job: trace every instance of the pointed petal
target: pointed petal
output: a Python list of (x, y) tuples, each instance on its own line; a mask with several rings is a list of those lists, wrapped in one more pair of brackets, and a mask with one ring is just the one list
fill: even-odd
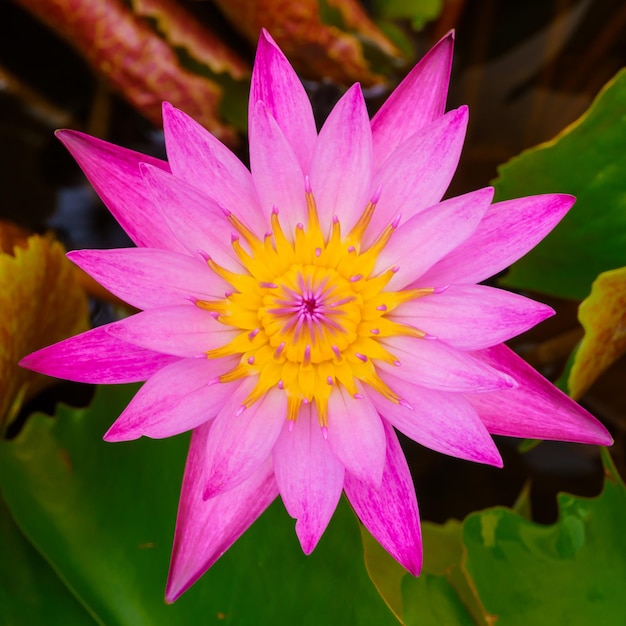
[(551, 194), (526, 197), (493, 204), (472, 236), (435, 265), (420, 279), (419, 284), (438, 285), (452, 283), (476, 283), (484, 280), (505, 269), (539, 243), (556, 225), (573, 205), (575, 197), (563, 194)]
[(382, 546), (390, 554), (414, 576), (419, 575), (422, 564), (422, 547), (418, 508), (412, 478), (405, 458), (395, 433), (391, 427), (382, 420), (386, 437), (386, 457), (381, 485), (376, 488), (346, 472), (344, 487), (347, 496), (359, 519)]
[(441, 200), (451, 181), (459, 160), (465, 135), (468, 117), (467, 106), (449, 112), (418, 131), (400, 145), (375, 172), (371, 190), (381, 189), (381, 195), (365, 238), (365, 242), (368, 246), (379, 233), (386, 226), (400, 213), (402, 223), (424, 209), (433, 206)]
[(276, 121), (295, 153), (303, 171), (308, 172), (317, 136), (316, 126), (310, 101), (302, 84), (289, 62), (267, 31), (263, 29), (260, 35), (251, 81), (249, 118), (251, 119), (257, 102), (262, 101), (270, 114)]
[(451, 70), (454, 42), (454, 33), (450, 32), (433, 47), (410, 72), (393, 92), (372, 119), (372, 131), (374, 143), (374, 153), (377, 167), (408, 137), (444, 114)]
[(393, 311), (392, 317), (394, 321), (418, 328), (459, 350), (478, 350), (498, 344), (527, 330), (555, 313), (551, 307), (514, 293), (481, 285), (452, 285), (441, 293), (437, 293), (403, 304)]
[(398, 290), (415, 281), (436, 262), (472, 235), (488, 208), (493, 197), (493, 188), (485, 188), (458, 197), (454, 197), (421, 212), (414, 216), (399, 227), (393, 236), (391, 244), (382, 250), (376, 262), (375, 271), (380, 273), (394, 266), (400, 268), (388, 283), (388, 290)]
[(182, 359), (161, 369), (144, 384), (120, 416), (106, 433), (104, 439), (109, 442), (126, 441), (145, 436), (153, 438), (163, 438), (173, 436), (194, 428), (215, 417), (227, 399), (233, 392), (233, 386), (238, 383), (219, 383), (215, 378), (236, 365), (237, 359)]
[(253, 377), (245, 380), (224, 406), (216, 418), (207, 445), (205, 461), (207, 465), (207, 471), (204, 498), (208, 499), (225, 492), (245, 481), (270, 455), (286, 419), (286, 393), (273, 388), (248, 408), (242, 411), (241, 406), (257, 381)]
[(453, 349), (438, 341), (408, 337), (391, 337), (380, 340), (398, 360), (398, 365), (394, 366), (383, 362), (377, 364), (381, 369), (396, 377), (430, 389), (455, 392), (481, 392), (499, 389), (508, 389), (516, 385), (514, 379), (487, 365), (470, 354)]
[(176, 357), (159, 353), (127, 343), (111, 335), (109, 331), (120, 322), (116, 322), (80, 334), (37, 351), (23, 358), (20, 362), (20, 366), (51, 376), (68, 380), (93, 384), (119, 384), (143, 381), (149, 378), (163, 367), (178, 360)]
[(247, 480), (231, 490), (207, 501), (203, 500), (202, 493), (206, 479), (205, 451), (211, 426), (210, 422), (193, 431), (183, 482), (179, 504), (174, 543), (166, 591), (166, 600), (171, 603), (180, 596), (210, 568), (274, 500), (278, 492), (269, 458)]
[(589, 413), (559, 390), (505, 345), (500, 345), (474, 354), (476, 357), (516, 378), (519, 382), (519, 388), (486, 394), (471, 394), (466, 396), (489, 431), (494, 434), (516, 437), (558, 440), (609, 446), (614, 441), (604, 426)]
[(165, 140), (169, 164), (174, 175), (197, 189), (220, 205), (238, 214), (256, 231), (261, 233), (267, 231), (267, 219), (261, 212), (250, 172), (233, 153), (214, 136), (189, 116), (167, 103), (163, 104), (163, 121)]
[(104, 203), (136, 245), (148, 247), (169, 249), (179, 251), (183, 249), (179, 242), (172, 234), (159, 212), (155, 207), (151, 195), (142, 180), (139, 168), (139, 163), (148, 163), (157, 168), (169, 171), (168, 163), (149, 156), (120, 147), (76, 131), (63, 130), (57, 132), (57, 136), (71, 153)]
[(328, 405), (328, 444), (333, 452), (349, 472), (364, 482), (373, 486), (380, 486), (385, 456), (385, 439), (381, 419), (371, 402), (366, 398), (354, 399), (343, 387), (339, 386), (332, 390)]
[(413, 384), (381, 372), (381, 378), (392, 390), (400, 395), (403, 400), (402, 404), (392, 403), (371, 389), (367, 390), (368, 395), (382, 417), (404, 434), (420, 444), (441, 453), (467, 460), (502, 467), (502, 461), (496, 446), (486, 428), (468, 401), (460, 394), (431, 390)]
[(208, 351), (225, 345), (237, 335), (237, 331), (216, 321), (208, 312), (191, 305), (173, 306), (147, 310), (124, 319), (108, 327), (110, 333), (123, 341), (152, 350), (181, 357), (198, 357)]
[(142, 164), (140, 168), (145, 182), (153, 195), (154, 201), (168, 226), (182, 245), (187, 253), (195, 255), (200, 251), (205, 251), (220, 265), (236, 271), (242, 269), (231, 244), (231, 235), (234, 231), (222, 209), (212, 200), (180, 179), (151, 166)]
[(326, 528), (334, 512), (342, 492), (344, 479), (344, 466), (335, 456), (323, 436), (316, 413), (310, 405), (301, 408), (296, 422), (285, 423), (273, 450), (274, 471), (279, 490), (286, 509), (293, 518), (297, 519), (296, 531), (304, 553), (308, 555), (312, 552)]
[(68, 253), (68, 257), (109, 291), (134, 307), (142, 309), (184, 304), (189, 298), (206, 299), (221, 298), (229, 284), (215, 274), (200, 257), (192, 257), (164, 250), (145, 248), (124, 249), (96, 250), (75, 250)]
[(372, 174), (372, 149), (371, 128), (366, 106), (359, 84), (355, 84), (346, 92), (335, 106), (321, 129), (311, 164), (310, 181), (323, 229), (330, 226), (333, 215), (337, 215), (341, 221), (342, 231), (348, 233), (365, 208), (368, 201)]
[(307, 224), (307, 214), (305, 192), (304, 174), (294, 150), (263, 102), (258, 101), (252, 109), (249, 124), (250, 161), (252, 174), (262, 210), (268, 215), (275, 206), (280, 212), (282, 226), (289, 238), (299, 223)]

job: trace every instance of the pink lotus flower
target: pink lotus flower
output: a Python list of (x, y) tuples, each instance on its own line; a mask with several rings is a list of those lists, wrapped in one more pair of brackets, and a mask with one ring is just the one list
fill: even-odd
[(553, 314), (551, 308), (512, 293), (476, 284), (510, 265), (543, 238), (575, 202), (569, 195), (545, 195), (492, 204), (491, 187), (442, 201), (459, 159), (468, 117), (466, 106), (444, 114), (453, 43), (449, 34), (418, 64), (370, 122), (359, 85), (348, 89), (317, 134), (310, 103), (296, 74), (266, 31), (261, 36), (250, 89), (250, 173), (229, 150), (185, 114), (166, 104), (163, 111), (168, 164), (70, 130), (59, 135), (137, 248), (73, 251), (68, 256), (101, 284), (141, 312), (36, 352), (22, 361), (26, 367), (58, 377), (93, 383), (147, 381), (104, 437), (108, 441), (166, 437), (193, 429), (183, 485), (166, 597), (172, 602), (208, 569), (280, 493), (305, 553), (313, 551), (344, 491), (361, 521), (393, 557), (416, 576), (421, 568), (421, 542), (417, 502), (411, 477), (394, 429), (432, 449), (467, 460), (501, 466), (501, 458), (490, 434), (609, 444), (612, 437), (598, 421), (541, 377), (502, 343)]

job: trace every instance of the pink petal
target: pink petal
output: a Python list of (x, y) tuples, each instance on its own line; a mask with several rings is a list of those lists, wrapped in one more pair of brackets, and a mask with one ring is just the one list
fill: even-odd
[(420, 329), (460, 350), (479, 350), (505, 341), (529, 329), (554, 314), (553, 309), (538, 302), (510, 292), (481, 285), (452, 285), (442, 293), (437, 293), (423, 297), (402, 305), (393, 311), (392, 320)]
[(108, 332), (120, 322), (116, 322), (80, 334), (37, 351), (23, 358), (20, 362), (20, 366), (48, 375), (73, 381), (94, 384), (119, 384), (143, 381), (151, 377), (161, 368), (178, 360), (176, 357), (159, 353), (127, 343), (113, 336)]
[(267, 219), (261, 212), (250, 172), (232, 152), (215, 137), (189, 116), (167, 103), (163, 103), (163, 121), (168, 160), (173, 174), (195, 188), (218, 204), (240, 215), (253, 229), (263, 232), (267, 229)]
[(454, 43), (454, 33), (450, 32), (433, 47), (410, 72), (393, 92), (371, 121), (374, 144), (374, 151), (377, 168), (408, 137), (444, 114), (451, 69)]
[(229, 284), (216, 275), (199, 256), (193, 257), (164, 250), (145, 248), (130, 248), (128, 249), (94, 250), (72, 250), (67, 256), (109, 291), (134, 307), (142, 309), (184, 304), (189, 298), (206, 299), (222, 298)]
[(440, 201), (448, 187), (456, 169), (462, 149), (468, 118), (467, 106), (448, 113), (422, 128), (401, 144), (375, 172), (371, 189), (374, 191), (380, 187), (382, 191), (373, 217), (365, 237), (365, 242), (368, 246), (381, 231), (399, 214), (403, 223), (422, 210), (432, 206)]
[(391, 402), (371, 389), (366, 391), (379, 413), (398, 430), (420, 444), (441, 453), (467, 460), (502, 467), (502, 461), (496, 446), (476, 412), (465, 398), (460, 394), (432, 390), (421, 387), (387, 374), (381, 373), (381, 377), (390, 388), (401, 396), (402, 400), (401, 404)]
[(303, 85), (283, 53), (266, 30), (262, 29), (259, 39), (251, 82), (249, 119), (251, 119), (257, 102), (262, 101), (270, 114), (276, 121), (295, 153), (303, 171), (308, 171), (317, 136), (316, 127), (311, 105)]
[(241, 266), (231, 245), (231, 236), (234, 231), (223, 210), (212, 200), (193, 187), (172, 175), (142, 163), (140, 167), (146, 184), (150, 189), (155, 202), (169, 227), (188, 253), (195, 255), (200, 251), (207, 252), (217, 263), (234, 271), (241, 271)]
[(357, 477), (362, 481), (375, 487), (379, 485), (383, 474), (385, 441), (381, 419), (371, 402), (366, 398), (354, 399), (343, 387), (339, 386), (332, 391), (328, 405), (328, 443), (332, 451), (350, 473)]
[(342, 492), (344, 477), (344, 466), (333, 454), (321, 431), (316, 412), (309, 405), (301, 408), (296, 422), (285, 423), (273, 450), (273, 456), (275, 476), (285, 507), (290, 515), (297, 520), (296, 531), (304, 553), (308, 555), (312, 552), (326, 528), (334, 512)]
[(419, 575), (422, 563), (422, 547), (418, 508), (412, 478), (403, 453), (393, 428), (382, 420), (387, 441), (385, 463), (381, 485), (375, 487), (346, 472), (344, 488), (347, 496), (358, 517), (383, 548), (414, 576)]
[(180, 498), (174, 543), (166, 591), (166, 600), (171, 603), (180, 596), (210, 568), (274, 500), (278, 492), (269, 458), (244, 482), (223, 494), (207, 501), (203, 500), (202, 493), (206, 479), (206, 466), (205, 453), (211, 426), (210, 422), (193, 431)]
[(573, 205), (575, 198), (564, 193), (526, 197), (493, 204), (472, 236), (433, 267), (419, 280), (419, 284), (437, 285), (451, 283), (476, 283), (484, 280), (505, 269), (539, 243), (556, 225)]
[(472, 355), (451, 348), (439, 341), (406, 337), (390, 337), (380, 341), (398, 360), (399, 365), (393, 366), (381, 361), (377, 364), (380, 369), (403, 380), (435, 390), (455, 392), (481, 392), (499, 389), (508, 389), (516, 385), (514, 379), (487, 365)]
[(142, 180), (139, 168), (139, 163), (146, 163), (165, 171), (170, 171), (167, 163), (149, 156), (120, 147), (76, 131), (64, 130), (57, 132), (57, 136), (71, 153), (102, 200), (136, 245), (148, 247), (169, 249), (177, 251), (184, 250), (172, 233), (155, 207), (151, 195)]
[(147, 310), (124, 319), (108, 327), (110, 334), (117, 338), (140, 347), (181, 357), (198, 357), (205, 352), (225, 345), (237, 335), (237, 331), (218, 322), (206, 311), (191, 305), (180, 305)]
[(493, 188), (485, 188), (461, 196), (452, 198), (419, 213), (401, 225), (393, 235), (391, 244), (386, 246), (379, 255), (376, 262), (375, 271), (380, 272), (395, 266), (399, 269), (389, 282), (388, 289), (397, 291), (417, 279), (436, 262), (472, 235), (488, 208), (493, 197)]
[(192, 429), (213, 418), (233, 391), (233, 386), (238, 383), (219, 383), (215, 378), (236, 365), (236, 359), (183, 359), (162, 368), (143, 385), (130, 403), (104, 436), (105, 441), (126, 441), (145, 436), (153, 438), (163, 438), (173, 436)]
[(478, 413), (490, 433), (516, 437), (558, 440), (601, 445), (611, 445), (613, 440), (610, 434), (598, 420), (554, 386), (505, 345), (499, 345), (474, 354), (477, 358), (509, 374), (519, 381), (519, 388), (486, 394), (474, 394), (466, 396)]
[(256, 382), (253, 377), (244, 381), (239, 388), (230, 398), (217, 416), (208, 441), (205, 458), (207, 469), (204, 498), (208, 499), (225, 492), (245, 481), (271, 455), (272, 449), (279, 435), (286, 418), (286, 393), (277, 389), (272, 389), (248, 408), (241, 411), (244, 401)]
[(347, 233), (356, 222), (368, 203), (372, 171), (372, 149), (371, 128), (367, 110), (360, 87), (356, 84), (346, 92), (335, 106), (321, 129), (311, 165), (310, 180), (322, 226), (330, 226), (333, 215), (337, 215), (340, 219), (343, 231)]
[(252, 108), (249, 124), (250, 163), (253, 177), (263, 212), (269, 215), (274, 207), (279, 208), (282, 227), (290, 239), (298, 223), (307, 224), (307, 219), (304, 174), (293, 148), (263, 102), (258, 101)]

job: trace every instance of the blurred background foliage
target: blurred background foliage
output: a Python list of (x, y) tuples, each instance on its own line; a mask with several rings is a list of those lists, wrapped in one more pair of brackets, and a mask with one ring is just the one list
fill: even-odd
[[(626, 29), (626, 5), (619, 0), (486, 0), (1, 0), (0, 5), (0, 205), (0, 431), (4, 440), (0, 446), (0, 623), (66, 623), (77, 624), (271, 623), (282, 606), (287, 622), (320, 623), (394, 623), (394, 614), (407, 624), (511, 624), (585, 623), (586, 615), (602, 615), (601, 624), (621, 623), (620, 608), (606, 599), (626, 585), (624, 529), (626, 492), (619, 476), (626, 476), (626, 175)], [(504, 470), (464, 463), (403, 441), (414, 477), (425, 528), (426, 573), (417, 581), (403, 574), (363, 536), (367, 569), (376, 586), (368, 586), (354, 519), (343, 505), (314, 556), (306, 560), (298, 551), (287, 514), (276, 504), (201, 584), (170, 610), (161, 603), (186, 438), (169, 443), (136, 442), (131, 455), (99, 440), (131, 392), (100, 389), (91, 410), (92, 387), (28, 376), (14, 365), (20, 356), (88, 326), (113, 320), (122, 305), (63, 260), (62, 248), (128, 246), (128, 241), (53, 135), (54, 128), (71, 127), (156, 156), (165, 156), (160, 121), (161, 100), (167, 99), (197, 119), (247, 162), (246, 123), (248, 85), (259, 28), (267, 27), (301, 75), (320, 123), (343, 91), (354, 81), (362, 82), (371, 114), (419, 58), (445, 33), (456, 28), (456, 48), (448, 107), (470, 105), (470, 123), (464, 153), (449, 196), (494, 183), (498, 199), (547, 192), (575, 193), (579, 199), (571, 213), (545, 242), (495, 282), (550, 303), (558, 315), (511, 343), (516, 351), (600, 418), (616, 438), (610, 457), (589, 446), (549, 442), (536, 446), (498, 437), (505, 463)], [(284, 585), (265, 586), (238, 605), (241, 591), (257, 579), (291, 577)], [(161, 492), (147, 468), (166, 457)], [(336, 601), (301, 618), (321, 597), (336, 591)], [(103, 470), (108, 473), (95, 498), (85, 496)], [(333, 571), (356, 584), (344, 589)], [(117, 577), (126, 584), (109, 587)]]

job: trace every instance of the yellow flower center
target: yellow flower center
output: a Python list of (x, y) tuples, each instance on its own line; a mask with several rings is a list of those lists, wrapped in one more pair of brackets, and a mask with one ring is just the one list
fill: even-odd
[(259, 317), (271, 345), (282, 351), (288, 360), (298, 363), (310, 362), (316, 364), (333, 359), (335, 355), (346, 349), (356, 340), (358, 324), (361, 320), (362, 297), (352, 289), (349, 281), (332, 268), (309, 265), (293, 265), (285, 274), (275, 279), (276, 288), (269, 291), (263, 298), (263, 305), (259, 310)]
[[(357, 223), (347, 236), (342, 236), (339, 220), (335, 218), (327, 237), (321, 230), (313, 194), (307, 190), (308, 225), (298, 224), (290, 240), (282, 230), (277, 209), (272, 210), (271, 229), (261, 241), (230, 213), (228, 218), (239, 235), (233, 235), (232, 245), (246, 272), (231, 272), (208, 259), (209, 266), (232, 286), (223, 299), (216, 301), (197, 301), (197, 306), (207, 310), (220, 322), (241, 331), (235, 338), (222, 347), (207, 352), (208, 359), (239, 355), (239, 364), (220, 378), (221, 383), (258, 375), (257, 384), (243, 404), (245, 409), (275, 386), (285, 391), (288, 401), (288, 419), (296, 420), (301, 404), (315, 403), (321, 426), (326, 426), (328, 399), (334, 385), (343, 385), (352, 396), (360, 397), (356, 381), (362, 381), (395, 403), (401, 399), (377, 376), (376, 362), (399, 363), (380, 341), (388, 336), (406, 335), (424, 338), (425, 333), (415, 328), (395, 322), (387, 317), (397, 306), (415, 298), (433, 293), (433, 289), (390, 291), (384, 289), (397, 268), (374, 274), (376, 259), (397, 227), (395, 222), (384, 229), (376, 241), (366, 250), (361, 250), (361, 241), (375, 208), (375, 197), (367, 206)], [(239, 236), (246, 242), (247, 248), (242, 245)]]

